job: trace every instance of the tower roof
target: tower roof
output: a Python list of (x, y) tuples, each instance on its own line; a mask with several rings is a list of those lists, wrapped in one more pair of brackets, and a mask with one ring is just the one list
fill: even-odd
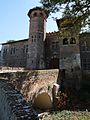
[(44, 11), (48, 18), (48, 11), (40, 7), (35, 7), (31, 9), (30, 9), (27, 15), (30, 16), (31, 13), (36, 10)]

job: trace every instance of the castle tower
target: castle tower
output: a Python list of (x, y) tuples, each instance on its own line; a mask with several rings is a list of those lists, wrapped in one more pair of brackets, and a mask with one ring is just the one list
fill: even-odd
[(60, 37), (61, 35), (60, 40), (61, 38), (60, 52), (59, 67), (61, 70), (60, 74), (61, 80), (61, 89), (63, 89), (63, 87), (70, 87), (78, 89), (76, 90), (80, 89), (81, 85), (81, 64), (80, 57), (79, 40), (79, 33), (81, 28), (80, 28), (81, 26), (79, 22), (77, 22), (78, 19), (74, 17), (65, 17), (61, 19), (59, 19), (57, 20), (57, 24), (60, 31)]
[(46, 31), (45, 29), (46, 27), (46, 20), (47, 16), (45, 12), (42, 8), (38, 7), (35, 8), (31, 9), (30, 9), (28, 13), (29, 19), (30, 17), (30, 21), (29, 36), (28, 45), (29, 45), (28, 49), (27, 62), (27, 68), (32, 69), (43, 69), (45, 68), (44, 57), (44, 43)]

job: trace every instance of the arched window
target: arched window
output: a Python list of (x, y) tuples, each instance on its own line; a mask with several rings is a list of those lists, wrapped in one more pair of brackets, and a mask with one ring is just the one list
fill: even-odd
[(70, 40), (70, 44), (76, 44), (76, 39), (72, 37)]
[(43, 15), (43, 13), (40, 13), (41, 18)]
[(33, 15), (35, 18), (37, 15), (36, 11)]
[(68, 44), (68, 40), (69, 39), (65, 38), (63, 40), (63, 45), (67, 45)]

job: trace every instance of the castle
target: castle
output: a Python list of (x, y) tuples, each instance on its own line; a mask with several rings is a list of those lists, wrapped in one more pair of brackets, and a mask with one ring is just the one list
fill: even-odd
[(46, 33), (46, 23), (47, 15), (45, 11), (41, 8), (37, 7), (29, 10), (28, 15), (30, 19), (29, 38), (27, 39), (15, 41), (4, 43), (2, 44), (1, 55), (1, 62), (2, 66), (19, 67), (23, 67), (27, 69), (55, 69), (60, 68), (58, 69), (70, 71), (72, 72), (75, 69), (81, 69), (81, 66), (83, 70), (89, 70), (90, 68), (90, 62), (89, 64), (90, 58), (90, 35), (89, 33), (85, 33), (79, 34), (80, 30), (81, 29), (76, 29), (76, 28), (73, 22), (75, 19), (76, 18), (58, 19), (56, 20), (57, 26), (58, 24), (59, 31), (56, 32)]

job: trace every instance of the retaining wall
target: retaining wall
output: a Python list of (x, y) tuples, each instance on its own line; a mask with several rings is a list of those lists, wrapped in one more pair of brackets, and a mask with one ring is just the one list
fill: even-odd
[(0, 120), (38, 120), (37, 114), (33, 109), (31, 106), (28, 106), (22, 95), (17, 90), (16, 91), (14, 87), (9, 81), (5, 80), (0, 80)]
[(53, 69), (49, 70), (27, 70), (27, 71), (25, 70), (21, 72), (21, 71), (6, 73), (2, 73), (1, 72), (0, 77), (4, 77), (4, 79), (8, 79), (15, 87), (15, 88), (21, 92), (26, 100), (27, 101), (33, 101), (33, 100), (37, 95), (39, 93), (42, 91), (48, 92), (51, 96), (52, 94), (52, 88), (54, 84), (55, 83), (59, 83), (57, 84), (61, 85), (61, 80), (63, 79), (63, 81), (62, 81), (65, 87), (70, 87), (74, 89), (77, 88), (79, 88), (81, 84), (81, 80), (79, 71), (77, 69), (77, 75), (75, 70), (75, 72), (73, 71), (74, 72), (69, 72), (69, 74), (66, 73), (66, 76), (63, 78), (62, 79), (62, 74), (60, 70), (56, 69)]

